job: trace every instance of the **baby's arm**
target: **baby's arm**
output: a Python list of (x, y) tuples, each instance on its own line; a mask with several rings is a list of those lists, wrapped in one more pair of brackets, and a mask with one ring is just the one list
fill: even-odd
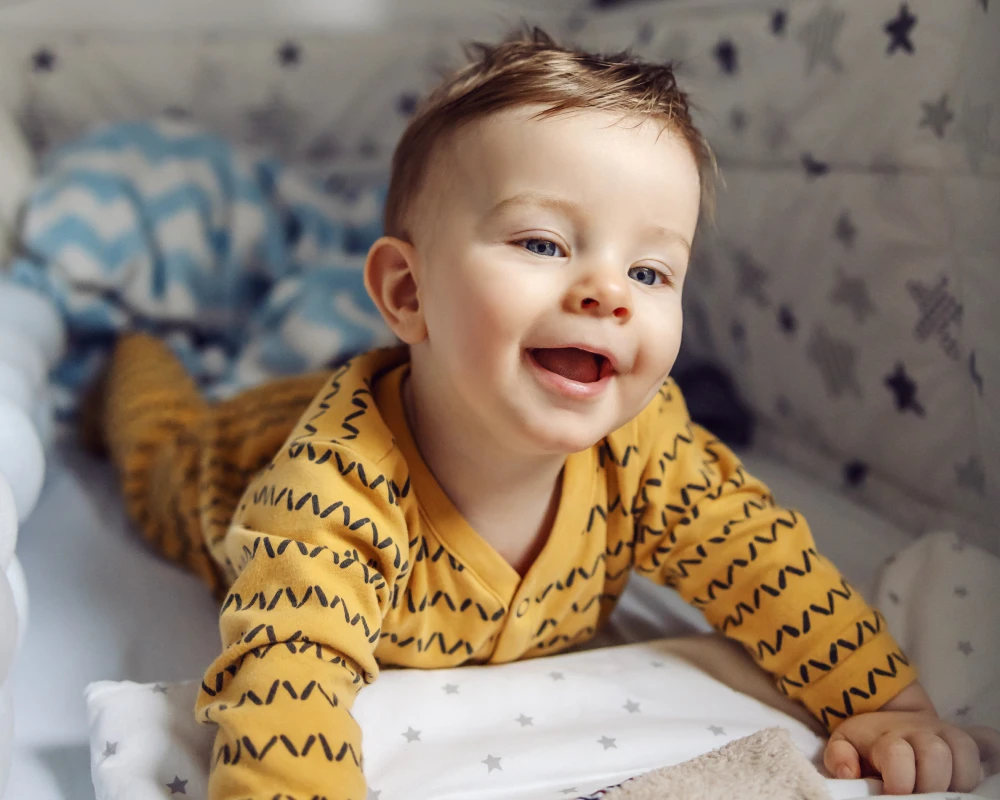
[(212, 757), (209, 800), (320, 796), (335, 800), (363, 800), (367, 792), (361, 766), (361, 733), (350, 713), (358, 689), (378, 674), (374, 653), (395, 580), (408, 569), (406, 539), (395, 534), (406, 527), (389, 481), (381, 479), (375, 467), (343, 447), (300, 448), (295, 458), (287, 448), (247, 489), (226, 540), (226, 553), (240, 572), (223, 605), (220, 621), (225, 650), (206, 673), (197, 705), (198, 719), (219, 725)]
[(748, 473), (730, 450), (690, 420), (682, 396), (671, 382), (661, 391), (659, 407), (652, 406), (637, 419), (642, 452), (650, 453), (638, 481), (636, 542), (634, 552), (636, 570), (654, 580), (675, 587), (685, 600), (701, 610), (715, 629), (742, 644), (759, 666), (771, 674), (781, 692), (805, 705), (828, 729), (856, 714), (879, 709), (914, 681), (917, 675), (887, 630), (885, 619), (850, 586), (833, 564), (817, 552), (807, 521), (796, 512), (777, 506), (765, 485)]

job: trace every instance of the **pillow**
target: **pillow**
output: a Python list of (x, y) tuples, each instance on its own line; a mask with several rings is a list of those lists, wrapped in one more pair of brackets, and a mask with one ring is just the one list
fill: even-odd
[[(821, 753), (823, 740), (810, 726), (748, 695), (735, 691), (708, 674), (726, 662), (752, 679), (747, 689), (785, 709), (791, 704), (764, 679), (762, 688), (746, 654), (713, 636), (699, 636), (602, 649), (494, 666), (438, 670), (387, 670), (359, 695), (353, 712), (364, 732), (365, 762), (371, 797), (392, 798), (581, 796), (659, 766), (679, 763), (773, 724), (788, 729), (797, 748), (811, 760)], [(195, 723), (193, 711), (199, 681), (178, 684), (94, 683), (87, 688), (92, 768), (97, 800), (158, 800), (182, 789), (191, 797), (204, 797), (214, 730)]]

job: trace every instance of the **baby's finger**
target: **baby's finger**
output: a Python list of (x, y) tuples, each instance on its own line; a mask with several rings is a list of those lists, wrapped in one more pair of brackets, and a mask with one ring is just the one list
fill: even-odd
[(870, 759), (871, 763), (881, 773), (885, 794), (908, 794), (913, 793), (916, 779), (916, 762), (913, 749), (907, 741), (897, 735), (887, 734), (879, 738), (872, 748)]
[(916, 762), (916, 780), (915, 789), (917, 793), (943, 792), (948, 790), (952, 780), (952, 752), (948, 743), (931, 731), (918, 731), (909, 735), (907, 739), (913, 749)]
[(967, 733), (960, 729), (948, 726), (938, 734), (950, 747), (952, 754), (952, 782), (948, 788), (953, 791), (970, 792), (976, 788), (985, 777), (980, 762), (980, 755), (979, 748), (975, 740)]
[(834, 733), (827, 745), (824, 752), (824, 765), (832, 777), (839, 779), (857, 779), (861, 777), (860, 764), (860, 757), (854, 745), (845, 738)]

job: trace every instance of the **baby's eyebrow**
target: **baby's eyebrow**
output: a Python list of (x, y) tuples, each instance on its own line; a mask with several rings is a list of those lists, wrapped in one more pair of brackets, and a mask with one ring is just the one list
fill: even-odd
[(502, 200), (493, 206), (488, 213), (488, 217), (498, 215), (516, 206), (531, 205), (551, 208), (571, 216), (580, 217), (581, 213), (579, 205), (570, 199), (537, 191), (528, 190), (520, 192)]

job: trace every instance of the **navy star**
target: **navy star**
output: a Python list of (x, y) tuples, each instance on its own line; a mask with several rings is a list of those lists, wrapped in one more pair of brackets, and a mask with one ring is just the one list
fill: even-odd
[(954, 114), (948, 107), (948, 96), (945, 92), (936, 103), (922, 102), (924, 116), (920, 122), (919, 127), (931, 127), (939, 140), (944, 137), (947, 125), (954, 119)]
[(886, 378), (885, 383), (894, 394), (897, 411), (903, 412), (911, 409), (920, 416), (924, 416), (924, 409), (917, 399), (917, 386), (908, 376), (902, 363), (897, 363), (895, 372)]
[(911, 54), (915, 51), (910, 35), (917, 22), (917, 17), (910, 13), (907, 3), (903, 2), (900, 7), (899, 15), (885, 24), (884, 29), (890, 37), (887, 54), (891, 55), (900, 48)]
[(417, 95), (411, 92), (408, 92), (401, 95), (397, 100), (397, 109), (399, 113), (405, 116), (410, 116), (415, 112), (417, 105)]
[(730, 75), (735, 74), (738, 68), (737, 50), (735, 45), (730, 39), (721, 39), (714, 50), (714, 54), (722, 69), (725, 73)]
[(300, 63), (302, 55), (300, 45), (290, 41), (283, 44), (277, 51), (277, 55), (280, 65), (287, 67), (292, 67), (296, 66)]
[(38, 72), (51, 72), (54, 68), (56, 61), (56, 57), (54, 53), (47, 48), (42, 48), (35, 52), (32, 57), (33, 69)]
[(809, 178), (819, 177), (827, 174), (830, 170), (829, 164), (820, 161), (816, 159), (809, 153), (804, 153), (801, 158), (801, 162)]
[(175, 774), (174, 782), (165, 785), (171, 790), (171, 794), (187, 794), (186, 789), (187, 780), (182, 780), (177, 776)]
[(779, 310), (778, 317), (779, 325), (784, 332), (790, 334), (794, 334), (797, 328), (797, 320), (789, 306), (783, 305)]
[(869, 468), (868, 464), (862, 461), (856, 459), (844, 464), (843, 473), (845, 483), (852, 487), (858, 487), (863, 484), (869, 472)]
[(785, 10), (780, 9), (773, 12), (771, 19), (771, 30), (774, 35), (779, 36), (783, 35), (785, 33), (787, 24), (787, 14)]

